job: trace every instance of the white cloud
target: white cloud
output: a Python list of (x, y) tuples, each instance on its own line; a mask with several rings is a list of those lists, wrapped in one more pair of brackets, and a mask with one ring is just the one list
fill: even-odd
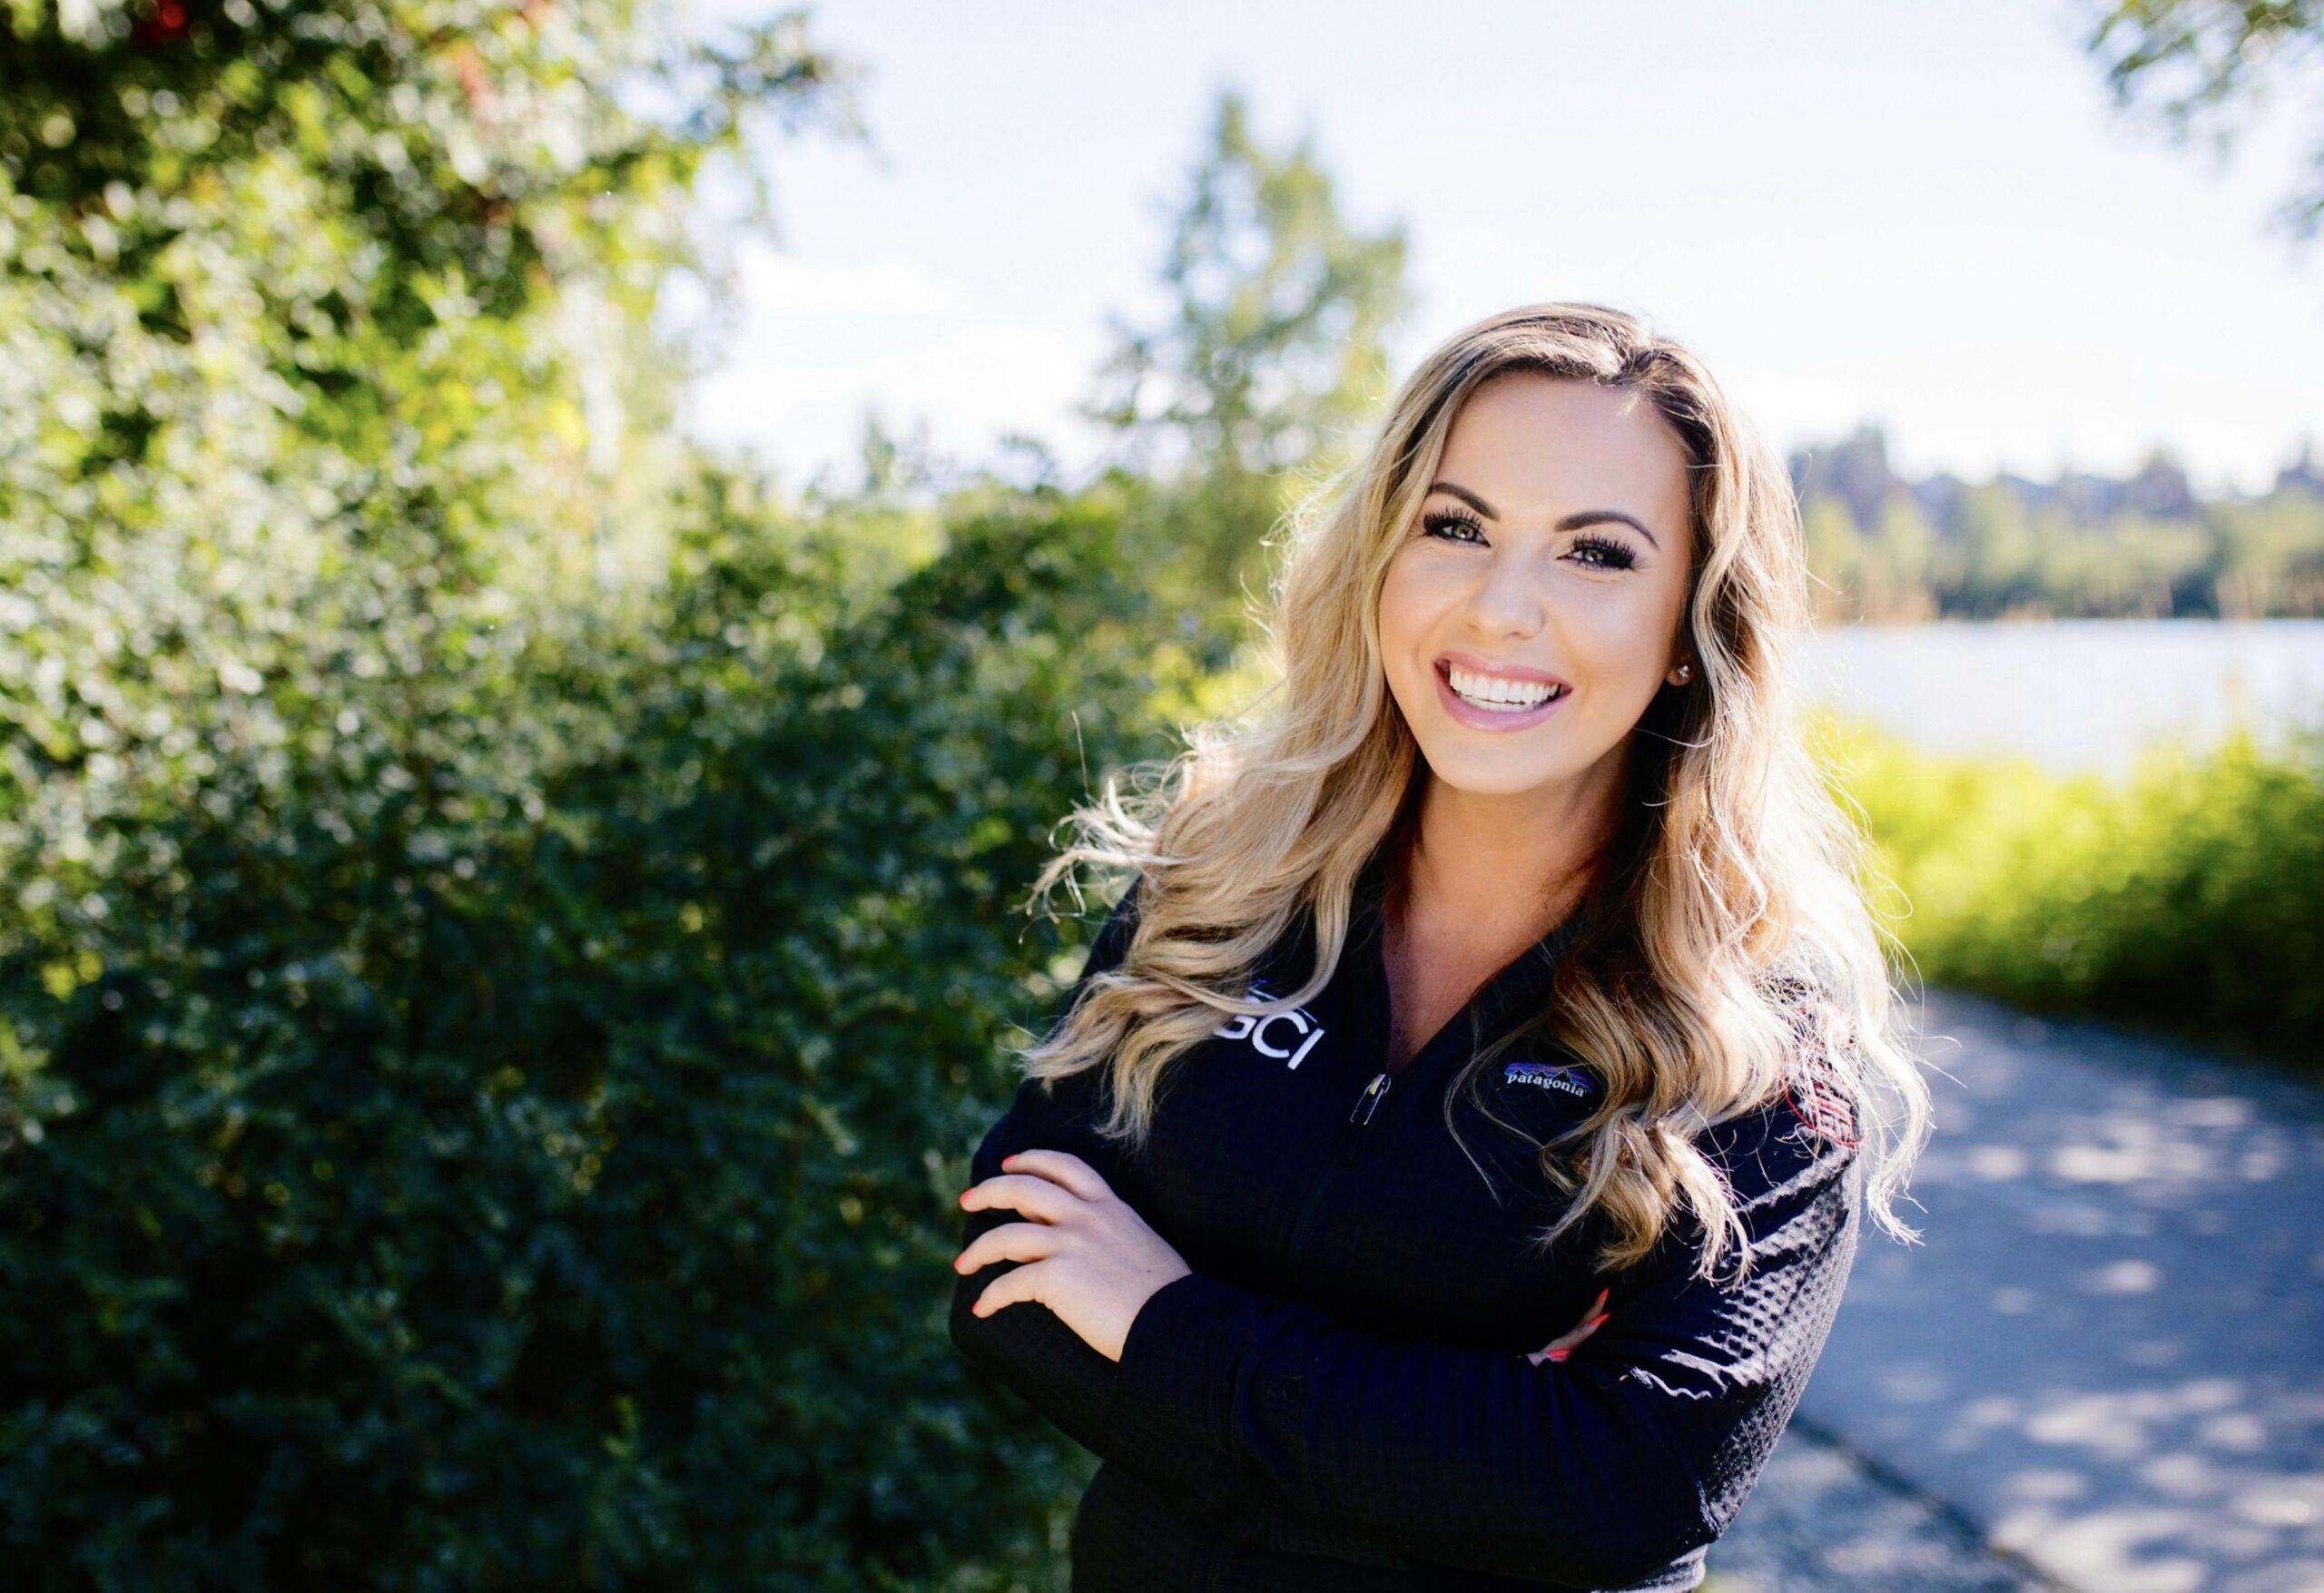
[(1786, 452), (1805, 446), (1826, 445), (1847, 435), (1869, 418), (1863, 393), (1846, 381), (1807, 375), (1748, 369), (1720, 375), (1721, 384), (1777, 449)]
[(752, 242), (737, 249), (736, 267), (743, 296), (757, 315), (773, 320), (831, 316), (934, 316), (956, 312), (966, 307), (970, 296), (960, 284), (936, 277), (915, 262), (900, 259), (853, 261), (805, 259)]
[(971, 464), (991, 457), (1000, 435), (1017, 430), (1042, 438), (1070, 459), (1087, 451), (1091, 438), (1072, 410), (1088, 391), (1105, 347), (1098, 332), (983, 312), (964, 287), (901, 259), (858, 261), (804, 259), (755, 248), (738, 261), (740, 318), (718, 367), (697, 379), (680, 414), (685, 429), (709, 442), (745, 446), (797, 481), (823, 465), (854, 457), (866, 410), (876, 411), (891, 432), (908, 434), (924, 420), (932, 447)]

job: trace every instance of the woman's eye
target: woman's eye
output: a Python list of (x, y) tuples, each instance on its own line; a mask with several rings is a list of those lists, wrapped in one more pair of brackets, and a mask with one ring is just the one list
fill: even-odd
[(1599, 537), (1583, 537), (1577, 540), (1573, 551), (1586, 564), (1603, 569), (1628, 569), (1635, 566), (1635, 556), (1628, 547), (1617, 542)]
[[(1586, 536), (1576, 539), (1571, 553), (1587, 567), (1610, 570), (1627, 570), (1635, 566), (1637, 557), (1626, 545), (1602, 536)], [(1483, 536), (1482, 524), (1465, 513), (1440, 511), (1422, 516), (1423, 534), (1457, 543), (1482, 544)]]
[(1457, 541), (1467, 540), (1462, 536), (1447, 533), (1468, 532), (1482, 537), (1482, 526), (1473, 519), (1464, 515), (1440, 512), (1423, 516), (1423, 534)]

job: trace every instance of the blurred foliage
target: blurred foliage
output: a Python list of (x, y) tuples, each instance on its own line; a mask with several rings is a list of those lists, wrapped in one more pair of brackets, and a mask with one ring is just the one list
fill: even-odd
[(2162, 745), (2147, 750), (2131, 781), (2053, 775), (2026, 762), (1938, 757), (1827, 714), (1817, 731), (1836, 789), (1860, 805), (1879, 852), (1875, 903), (1927, 982), (1967, 986), (2034, 1010), (2082, 1013), (2176, 1034), (2206, 1047), (2270, 1056), (2312, 1071), (2320, 1067), (2314, 1037), (2324, 1019), (2324, 738), (2311, 732), (2265, 752), (2242, 733), (2200, 757)]
[[(2083, 0), (2089, 25), (2084, 48), (2102, 62), (2117, 109), (2128, 110), (2142, 94), (2161, 94), (2160, 118), (2174, 140), (2186, 143), (2199, 126), (2208, 125), (2221, 153), (2233, 143), (2232, 115), (2258, 109), (2272, 93), (2290, 89), (2293, 100), (2313, 113), (2324, 98), (2324, 8), (2311, 0)], [(2303, 244), (2324, 230), (2324, 141), (2313, 145), (2307, 169), (2277, 211), (2276, 221)]]
[(1117, 428), (1124, 461), (1140, 476), (1162, 479), (1159, 578), (1227, 631), (1242, 628), (1244, 593), (1264, 588), (1270, 575), (1261, 546), (1292, 500), (1352, 454), (1363, 425), (1384, 406), (1390, 388), (1382, 340), (1410, 302), (1404, 281), (1406, 241), (1401, 225), (1360, 232), (1341, 213), (1332, 180), (1319, 166), (1308, 138), (1285, 152), (1267, 149), (1252, 130), (1243, 97), (1228, 90), (1216, 98), (1209, 137), (1174, 220), (1159, 277), (1173, 306), (1166, 324), (1142, 331), (1122, 325), (1088, 413)]
[[(1012, 906), (1083, 772), (1154, 750), (1130, 739), (1156, 683), (1130, 668), (1138, 615), (1106, 503), (1030, 502), (959, 523), (945, 552), (854, 613), (833, 612), (840, 542), (775, 536), (730, 485), (691, 506), (665, 595), (639, 625), (576, 617), (466, 677), (473, 717), (446, 723), (424, 771), (369, 734), (227, 743), (200, 779), (156, 770), (84, 865), (55, 878), (74, 906), (12, 932), (0, 969), (9, 1052), (0, 1120), (0, 1281), (8, 1292), (0, 1485), (15, 1586), (986, 1587), (985, 1555), (1032, 1563), (1078, 1457), (1029, 1411), (960, 1366), (940, 1322), (968, 1153), (1014, 1082), (999, 1028), (1039, 1022), (1079, 952), (1012, 926)], [(269, 692), (285, 723), (307, 731), (316, 682)]]
[[(640, 329), (665, 274), (692, 257), (684, 209), (704, 161), (740, 146), (753, 106), (793, 123), (845, 117), (835, 64), (808, 45), (799, 14), (743, 30), (724, 45), (678, 42), (665, 16), (621, 0), (325, 2), (166, 0), (150, 16), (100, 0), (47, 6), (15, 0), (0, 44), (0, 506), (16, 554), (4, 582), (52, 605), (107, 601), (107, 580), (136, 581), (128, 613), (182, 623), (250, 602), (235, 581), (251, 564), (289, 565), (333, 578), (363, 563), (382, 592), (491, 584), (559, 594), (605, 571), (610, 525), (645, 540), (666, 476), (662, 360)], [(655, 102), (656, 116), (623, 109), (625, 99)], [(195, 663), (223, 662), (189, 636)]]
[(2159, 451), (2126, 480), (2073, 472), (2046, 484), (2003, 474), (1973, 485), (1945, 474), (1909, 482), (1889, 467), (1883, 434), (1868, 427), (1837, 443), (1794, 455), (1790, 469), (1800, 501), (1821, 623), (1912, 624), (1934, 618), (2171, 617), (2324, 617), (2324, 477), (2310, 447), (2284, 467), (2266, 494), (2198, 498), (2182, 469)]
[(794, 15), (689, 44), (661, 13), (599, 0), (517, 5), (77, 3), (9, 7), (0, 36), (0, 1541), (16, 1588), (1002, 1587), (1006, 1564), (1043, 1564), (1079, 1457), (1029, 1410), (961, 1368), (941, 1326), (967, 1155), (1013, 1086), (1001, 1030), (1039, 1021), (1078, 953), (1010, 913), (1084, 779), (1150, 747), (1142, 727), (1177, 674), (1141, 665), (1147, 595), (1120, 578), (1134, 483), (1081, 495), (962, 492), (931, 518), (875, 495), (794, 511), (687, 453), (665, 430), (669, 358), (645, 329), (660, 284), (694, 258), (684, 208), (707, 160), (743, 149), (754, 123), (846, 124), (843, 75)]

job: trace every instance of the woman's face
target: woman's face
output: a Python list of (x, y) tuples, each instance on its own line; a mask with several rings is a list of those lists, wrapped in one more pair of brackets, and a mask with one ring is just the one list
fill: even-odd
[(1455, 417), (1436, 477), (1387, 568), (1378, 615), (1387, 683), (1435, 778), (1472, 795), (1553, 797), (1581, 790), (1583, 776), (1619, 774), (1626, 739), (1666, 678), (1675, 683), (1691, 551), (1687, 462), (1678, 436), (1642, 397), (1586, 382), (1516, 373), (1492, 379), (1472, 393)]

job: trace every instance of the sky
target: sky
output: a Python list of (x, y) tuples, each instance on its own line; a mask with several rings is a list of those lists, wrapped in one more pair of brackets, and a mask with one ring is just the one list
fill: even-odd
[[(780, 241), (733, 234), (736, 291), (680, 417), (693, 435), (749, 451), (795, 487), (822, 468), (852, 480), (867, 412), (962, 465), (996, 462), (1005, 433), (1036, 436), (1074, 471), (1097, 458), (1104, 438), (1075, 414), (1122, 323), (1161, 325), (1160, 260), (1223, 86), (1241, 91), (1261, 142), (1278, 150), (1306, 135), (1353, 226), (1405, 225), (1413, 304), (1387, 346), (1393, 378), (1461, 325), (1520, 302), (1581, 298), (1632, 310), (1693, 349), (1779, 448), (1812, 447), (1875, 424), (1905, 475), (2132, 471), (2157, 447), (2182, 461), (2201, 491), (2261, 491), (2307, 438), (2324, 458), (2324, 237), (2302, 251), (2270, 221), (2319, 123), (2283, 91), (2254, 112), (2225, 159), (2113, 107), (2100, 63), (2081, 47), (2094, 7), (2064, 0), (1980, 0), (1942, 6), (1883, 0), (1389, 5), (1359, 0), (1095, 5), (1049, 0), (851, 0), (810, 10), (811, 37), (863, 67), (859, 97), (871, 146), (810, 133), (773, 143), (763, 158)], [(701, 25), (756, 11), (743, 0), (701, 0)], [(699, 303), (677, 298), (667, 324), (702, 326)], [(2311, 106), (2324, 86), (2323, 60), (2304, 84)]]

